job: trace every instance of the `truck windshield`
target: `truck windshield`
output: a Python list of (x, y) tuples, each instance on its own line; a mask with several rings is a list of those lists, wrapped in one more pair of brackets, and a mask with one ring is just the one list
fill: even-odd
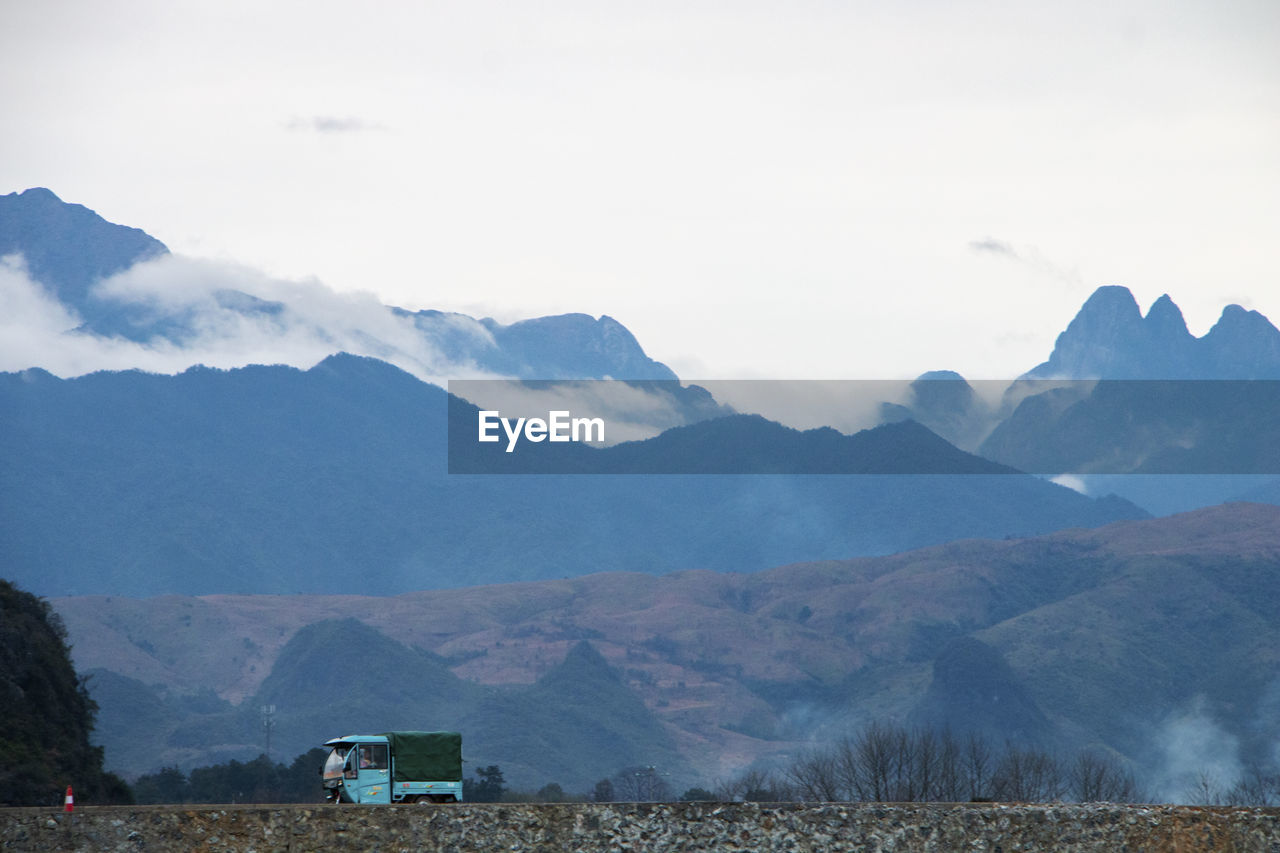
[(351, 747), (348, 745), (340, 745), (334, 747), (327, 758), (324, 765), (323, 772), (324, 779), (333, 779), (342, 778), (345, 760), (347, 754)]

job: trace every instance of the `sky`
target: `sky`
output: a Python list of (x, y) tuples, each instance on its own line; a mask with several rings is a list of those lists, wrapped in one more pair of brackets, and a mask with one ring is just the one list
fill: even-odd
[(1009, 378), (1042, 362), (1079, 306), (1098, 285), (1127, 285), (1144, 308), (1168, 292), (1200, 336), (1231, 301), (1280, 320), (1280, 10), (1274, 0), (1206, 2), (754, 2), (387, 2), (370, 4), (160, 0), (0, 4), (0, 194), (40, 185), (113, 221), (141, 228), (197, 262), (224, 262), (307, 287), (364, 293), (391, 304), (514, 319), (573, 311), (618, 318), (654, 356), (687, 378), (900, 378), (950, 368), (970, 378)]

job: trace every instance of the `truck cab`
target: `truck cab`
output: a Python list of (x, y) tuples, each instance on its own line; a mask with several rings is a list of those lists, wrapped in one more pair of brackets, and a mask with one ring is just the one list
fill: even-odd
[(331, 749), (323, 768), (324, 786), (330, 800), (357, 803), (391, 803), (390, 751), (386, 736), (346, 736), (325, 742)]
[(461, 736), (452, 732), (391, 732), (377, 735), (347, 735), (324, 742), (330, 750), (321, 772), (327, 801), (337, 803), (433, 803), (458, 802), (462, 801)]

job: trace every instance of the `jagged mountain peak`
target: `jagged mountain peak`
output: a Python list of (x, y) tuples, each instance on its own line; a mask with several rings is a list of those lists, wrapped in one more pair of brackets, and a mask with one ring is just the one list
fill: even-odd
[(490, 357), (488, 365), (497, 372), (529, 379), (598, 378), (673, 380), (679, 378), (667, 366), (650, 358), (632, 333), (612, 317), (605, 315), (596, 318), (584, 313), (569, 313), (528, 319), (505, 325), (490, 318), (481, 321), (508, 361)]
[(1242, 305), (1233, 303), (1224, 307), (1219, 319), (1211, 329), (1209, 334), (1242, 331), (1254, 331), (1274, 330), (1274, 327), (1266, 317), (1256, 310), (1245, 309)]
[(1081, 315), (1093, 313), (1110, 313), (1131, 315), (1135, 319), (1141, 319), (1141, 312), (1135, 297), (1127, 287), (1120, 285), (1104, 285), (1098, 287), (1085, 302), (1080, 311)]
[(1198, 341), (1205, 360), (1218, 374), (1239, 378), (1280, 378), (1280, 331), (1261, 313), (1233, 304), (1225, 307), (1218, 321), (1203, 338)]
[(1095, 290), (1056, 342), (1049, 360), (1025, 374), (1025, 378), (1207, 379), (1280, 378), (1280, 333), (1264, 315), (1235, 305), (1226, 306), (1217, 324), (1201, 339), (1190, 334), (1181, 311), (1167, 294), (1159, 297), (1144, 318), (1131, 292), (1123, 286), (1105, 286)]
[(1098, 288), (1084, 304), (1065, 330), (1058, 337), (1049, 361), (1039, 366), (1027, 375), (1035, 377), (1052, 376), (1090, 377), (1100, 375), (1117, 361), (1123, 359), (1128, 341), (1141, 336), (1142, 318), (1141, 310), (1131, 292), (1124, 286), (1104, 286)]
[(1162, 294), (1152, 305), (1145, 318), (1145, 324), (1155, 334), (1167, 335), (1173, 337), (1191, 338), (1191, 336), (1180, 308), (1176, 305), (1168, 294)]
[(33, 187), (18, 193), (12, 193), (8, 195), (15, 195), (30, 202), (52, 202), (63, 203), (61, 199), (50, 189), (43, 187)]
[(0, 196), (0, 255), (19, 253), (24, 255), (30, 274), (63, 303), (84, 316), (89, 308), (89, 290), (94, 282), (126, 268), (140, 260), (168, 253), (165, 245), (141, 230), (110, 222), (83, 205), (64, 202), (48, 188), (37, 187)]
[(1127, 287), (1111, 285), (1100, 287), (1088, 298), (1059, 340), (1061, 343), (1065, 337), (1070, 341), (1073, 334), (1091, 333), (1095, 335), (1100, 333), (1112, 336), (1127, 334), (1139, 326), (1143, 316), (1136, 299)]

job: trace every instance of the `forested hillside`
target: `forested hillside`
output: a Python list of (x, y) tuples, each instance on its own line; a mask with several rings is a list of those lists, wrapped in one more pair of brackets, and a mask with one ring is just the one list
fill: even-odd
[(62, 621), (46, 602), (0, 579), (0, 707), (4, 708), (0, 739), (0, 805), (52, 805), (60, 802), (66, 787), (72, 784), (82, 801), (101, 803), (129, 801), (130, 793), (119, 778), (102, 770), (103, 749), (90, 743), (97, 708), (84, 682), (73, 669)]

